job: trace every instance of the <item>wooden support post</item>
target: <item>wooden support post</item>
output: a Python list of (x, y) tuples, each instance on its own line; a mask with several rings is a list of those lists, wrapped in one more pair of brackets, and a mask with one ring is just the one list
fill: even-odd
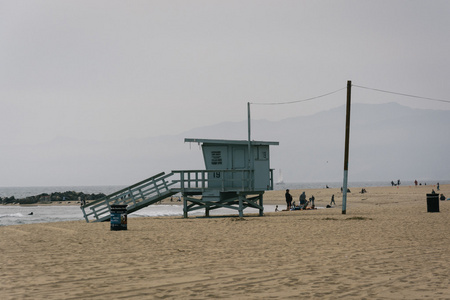
[(187, 203), (187, 199), (183, 194), (183, 216), (184, 218), (188, 218), (188, 210)]
[(241, 194), (239, 194), (239, 210), (238, 208), (239, 213), (239, 217), (242, 218), (243, 218), (243, 199), (245, 196)]
[(259, 208), (259, 216), (263, 216), (263, 210), (264, 212), (263, 203), (263, 194), (260, 194), (259, 197), (259, 204), (261, 208), (260, 210)]

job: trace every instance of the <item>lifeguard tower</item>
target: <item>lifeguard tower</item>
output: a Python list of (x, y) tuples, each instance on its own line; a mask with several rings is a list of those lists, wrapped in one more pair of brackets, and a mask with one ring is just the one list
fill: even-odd
[(249, 141), (237, 140), (190, 139), (189, 138), (184, 142), (194, 142), (202, 145), (203, 154), (206, 170), (172, 171), (180, 174), (180, 190), (184, 199), (184, 217), (188, 217), (188, 212), (204, 208), (208, 217), (210, 210), (223, 207), (238, 210), (241, 218), (245, 208), (250, 207), (259, 209), (259, 214), (263, 215), (263, 197), (264, 191), (273, 189), (273, 171), (270, 167), (269, 145), (279, 145), (278, 142)]
[(107, 221), (110, 219), (111, 205), (122, 204), (127, 205), (127, 213), (131, 213), (149, 205), (154, 204), (177, 193), (181, 193), (183, 197), (183, 216), (187, 219), (189, 212), (205, 208), (207, 218), (211, 210), (222, 208), (234, 209), (238, 211), (240, 217), (243, 217), (243, 212), (245, 208), (251, 207), (259, 210), (259, 215), (263, 216), (263, 195), (265, 191), (273, 189), (273, 169), (270, 169), (270, 157), (269, 146), (280, 144), (276, 142), (233, 140), (197, 139), (187, 138), (184, 142), (197, 143), (201, 145), (205, 164), (205, 170), (179, 170), (173, 171), (167, 175), (163, 172), (91, 203), (81, 206), (85, 220), (89, 222)]

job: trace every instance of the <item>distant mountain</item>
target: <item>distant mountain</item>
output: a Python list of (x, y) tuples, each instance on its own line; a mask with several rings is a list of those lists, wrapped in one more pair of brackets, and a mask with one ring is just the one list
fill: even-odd
[[(399, 179), (409, 180), (420, 179), (442, 180), (450, 178), (450, 156), (447, 154), (450, 148), (450, 140), (447, 133), (450, 128), (450, 111), (414, 109), (394, 103), (385, 104), (352, 104), (351, 111), (349, 181), (388, 181)], [(280, 146), (271, 147), (271, 167), (283, 170), (284, 181), (288, 182), (341, 181), (343, 174), (344, 144), (345, 133), (345, 106), (311, 115), (291, 118), (276, 122), (252, 120), (252, 139), (280, 141)], [(247, 139), (247, 121), (235, 123), (223, 123), (182, 133), (179, 137), (224, 138)]]
[[(163, 171), (204, 168), (202, 153), (197, 144), (184, 143), (184, 138), (247, 139), (247, 120), (239, 122), (225, 122), (210, 126), (193, 129), (177, 135), (125, 140), (118, 142), (98, 142), (61, 138), (49, 143), (31, 147), (13, 146), (2, 148), (4, 163), (1, 176), (2, 186), (15, 185), (8, 182), (32, 182), (36, 185), (72, 185), (131, 184)], [(351, 110), (351, 126), (349, 172), (349, 181), (361, 181), (422, 180), (450, 180), (450, 140), (447, 133), (450, 128), (450, 111), (414, 109), (393, 103), (383, 104), (353, 104)], [(282, 169), (285, 182), (334, 182), (342, 180), (343, 170), (345, 123), (345, 107), (343, 106), (309, 116), (296, 117), (275, 122), (264, 120), (252, 120), (252, 140), (279, 141), (280, 145), (271, 147), (271, 168)]]

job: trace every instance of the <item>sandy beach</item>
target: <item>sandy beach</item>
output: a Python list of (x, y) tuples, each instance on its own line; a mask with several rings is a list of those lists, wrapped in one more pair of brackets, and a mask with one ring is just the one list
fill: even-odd
[[(342, 214), (342, 195), (338, 189), (305, 190), (307, 197), (316, 196), (316, 206), (325, 207), (334, 193), (336, 207), (304, 211), (266, 212), (263, 217), (246, 214), (243, 219), (232, 217), (193, 217), (186, 219), (177, 217), (129, 218), (127, 231), (110, 231), (110, 223), (87, 223), (83, 221), (7, 226), (0, 227), (0, 287), (2, 299), (206, 299), (214, 298), (241, 299), (450, 299), (450, 218), (450, 201), (439, 201), (440, 213), (428, 213), (426, 196), (435, 186), (370, 187), (365, 194), (358, 193), (362, 188), (352, 188), (347, 200), (347, 214)], [(280, 209), (285, 209), (284, 191), (268, 191), (264, 196), (265, 204), (278, 204)], [(450, 198), (450, 185), (441, 185), (439, 192)], [(291, 190), (296, 204), (302, 190)]]

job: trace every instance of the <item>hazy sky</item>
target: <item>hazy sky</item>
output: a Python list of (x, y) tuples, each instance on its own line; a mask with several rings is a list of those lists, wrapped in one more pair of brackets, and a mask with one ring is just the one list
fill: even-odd
[[(246, 102), (273, 102), (298, 100), (323, 94), (345, 87), (348, 79), (359, 85), (442, 99), (450, 99), (450, 40), (448, 32), (450, 25), (450, 1), (178, 1), (36, 1), (0, 0), (0, 145), (27, 144), (50, 141), (57, 137), (69, 137), (104, 141), (180, 133), (187, 129), (227, 121), (242, 121), (247, 117)], [(255, 106), (252, 110), (252, 118), (275, 120), (312, 113), (345, 104), (345, 90), (323, 99), (290, 106)], [(408, 106), (450, 109), (447, 103), (428, 102), (354, 89), (352, 101), (371, 103), (397, 101)]]
[[(450, 27), (450, 1), (149, 1), (34, 1), (0, 0), (0, 145), (3, 149), (0, 159), (0, 186), (43, 185), (130, 184), (164, 170), (153, 170), (152, 158), (143, 156), (141, 165), (130, 165), (130, 154), (104, 146), (74, 153), (64, 137), (104, 142), (182, 133), (189, 129), (229, 121), (244, 121), (247, 116), (247, 102), (282, 102), (306, 99), (344, 88), (348, 79), (357, 85), (446, 100), (450, 100), (450, 40), (447, 32)], [(307, 115), (346, 104), (346, 91), (342, 90), (330, 96), (293, 105), (265, 106), (252, 106), (252, 119), (279, 120), (301, 115)], [(370, 103), (394, 102), (413, 107), (450, 110), (450, 103), (427, 101), (376, 92), (354, 87), (353, 102)], [(57, 146), (40, 147), (41, 143)]]

